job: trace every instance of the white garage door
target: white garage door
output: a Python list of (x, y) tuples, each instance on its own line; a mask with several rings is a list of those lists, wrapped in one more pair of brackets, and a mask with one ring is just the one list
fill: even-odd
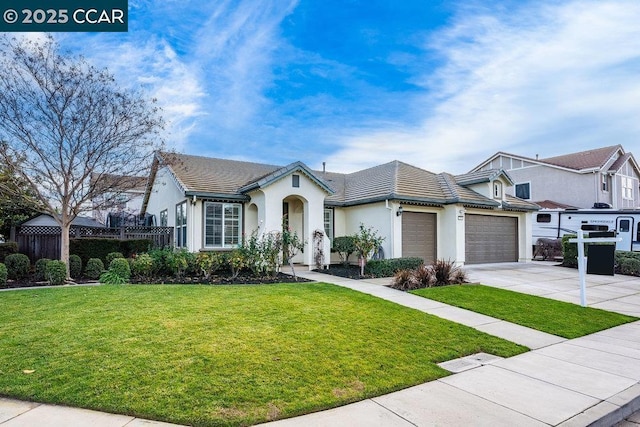
[(518, 221), (516, 217), (491, 216), (487, 215), (468, 214), (465, 218), (465, 252), (467, 265), (468, 264), (507, 262), (514, 262), (518, 261), (518, 246), (517, 235)]
[(402, 257), (420, 257), (428, 264), (436, 259), (436, 214), (432, 213), (408, 212), (405, 211), (402, 215)]

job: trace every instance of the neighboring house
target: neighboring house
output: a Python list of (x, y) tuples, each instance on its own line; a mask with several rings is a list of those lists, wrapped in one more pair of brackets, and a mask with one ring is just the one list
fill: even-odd
[(382, 250), (386, 258), (420, 256), (428, 262), (438, 258), (464, 263), (527, 261), (531, 260), (531, 211), (538, 209), (537, 205), (507, 195), (504, 191), (514, 183), (505, 171), (480, 172), (456, 176), (444, 173), (437, 174), (397, 161), (348, 174), (312, 170), (301, 162), (278, 166), (171, 153), (156, 153), (141, 212), (155, 215), (157, 224), (175, 227), (175, 246), (197, 251), (233, 249), (254, 231), (261, 233), (281, 230), (283, 214), (287, 217), (289, 226), (307, 241), (305, 249), (294, 261), (313, 266), (312, 236), (315, 230), (323, 230), (330, 239), (355, 233), (361, 224), (373, 227), (383, 237)]
[(145, 191), (147, 184), (148, 177), (136, 177), (109, 175), (102, 175), (99, 183), (97, 176), (92, 176), (91, 180), (93, 185), (106, 187), (109, 190), (106, 190), (92, 200), (92, 215), (94, 219), (104, 225), (110, 226), (131, 225), (130, 222), (135, 222), (140, 213)]
[(549, 158), (535, 159), (502, 152), (498, 152), (474, 168), (471, 172), (503, 169), (514, 179), (515, 186), (507, 191), (511, 194), (546, 207), (559, 207), (566, 206), (582, 208), (590, 208), (599, 202), (600, 206), (611, 205), (613, 209), (640, 208), (639, 181), (640, 169), (632, 154), (625, 152), (621, 145), (617, 145)]
[[(20, 227), (32, 226), (55, 227), (59, 227), (59, 226), (55, 219), (51, 215), (43, 213), (22, 223)], [(83, 216), (77, 216), (72, 222), (72, 227), (79, 227), (102, 228), (105, 226), (96, 221), (92, 218)]]

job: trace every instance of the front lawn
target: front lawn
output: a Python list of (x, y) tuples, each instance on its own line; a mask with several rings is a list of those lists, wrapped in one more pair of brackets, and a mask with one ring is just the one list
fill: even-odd
[(482, 351), (507, 357), (527, 350), (523, 347), (438, 318), (379, 299), (333, 285), (313, 283), (248, 286), (150, 285), (75, 287), (0, 292), (0, 395), (107, 411), (191, 425), (244, 425), (325, 409), (439, 378), (448, 374), (435, 363)]
[(507, 321), (569, 339), (580, 337), (639, 319), (633, 317), (555, 300), (482, 285), (453, 285), (451, 286), (428, 288), (412, 291), (414, 294)]

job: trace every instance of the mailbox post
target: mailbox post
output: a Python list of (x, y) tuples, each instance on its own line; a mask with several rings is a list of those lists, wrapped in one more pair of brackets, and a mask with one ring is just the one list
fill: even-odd
[(578, 257), (578, 265), (580, 285), (580, 290), (581, 306), (586, 308), (586, 260), (584, 247), (585, 243), (598, 243), (617, 242), (622, 241), (622, 238), (614, 237), (591, 237), (585, 238), (582, 230), (579, 230), (577, 234), (577, 238), (568, 239), (570, 243), (577, 243)]

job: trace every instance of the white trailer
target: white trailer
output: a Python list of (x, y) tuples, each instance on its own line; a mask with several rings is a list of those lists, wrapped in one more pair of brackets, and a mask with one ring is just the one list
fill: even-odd
[(576, 234), (578, 230), (589, 231), (616, 231), (618, 237), (623, 239), (616, 243), (616, 250), (633, 251), (640, 251), (640, 210), (589, 209), (543, 209), (533, 213), (532, 242), (536, 243), (540, 238), (551, 239), (560, 238), (566, 234)]

